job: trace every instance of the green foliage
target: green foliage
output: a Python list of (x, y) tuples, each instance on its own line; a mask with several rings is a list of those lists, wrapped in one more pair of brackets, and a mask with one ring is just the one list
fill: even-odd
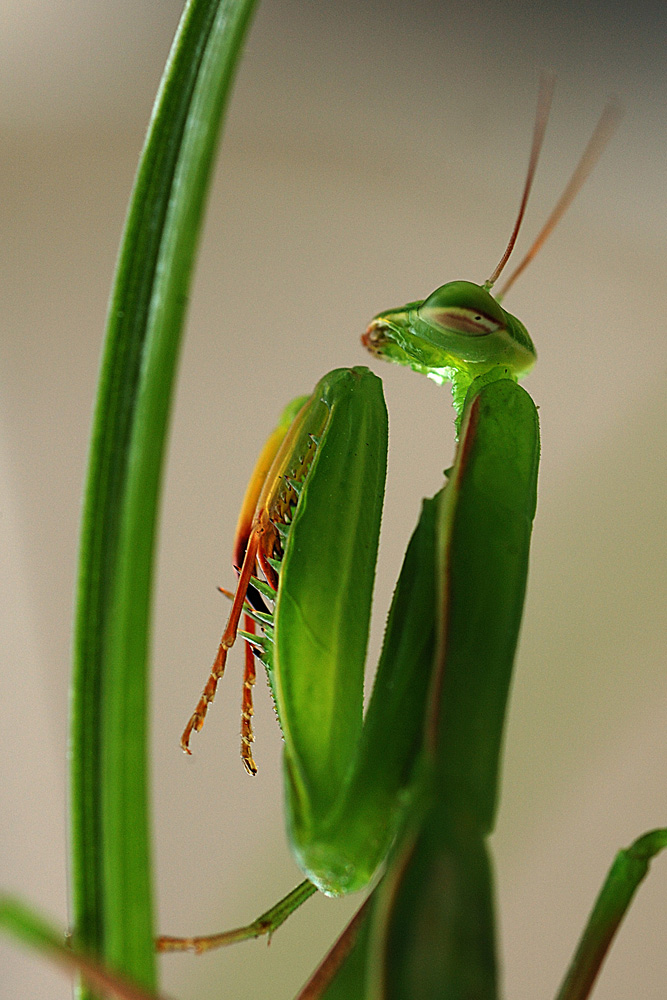
[(124, 233), (113, 290), (93, 429), (82, 531), (76, 619), (71, 749), (71, 808), (73, 932), (75, 942), (149, 987), (155, 984), (152, 876), (147, 784), (147, 683), (149, 618), (156, 516), (169, 407), (191, 272), (224, 105), (254, 0), (193, 0), (186, 7), (169, 58), (139, 166)]
[[(281, 542), (265, 556), (276, 571), (277, 590), (257, 585), (274, 606), (264, 621), (262, 647), (284, 735), (289, 836), (297, 859), (312, 882), (333, 895), (367, 886), (386, 863), (370, 896), (301, 997), (362, 1000), (496, 1000), (497, 972), (492, 868), (487, 843), (497, 808), (503, 728), (525, 591), (539, 457), (539, 433), (535, 404), (514, 380), (535, 362), (532, 341), (520, 322), (501, 308), (485, 287), (453, 281), (424, 300), (376, 316), (365, 337), (372, 352), (454, 385), (460, 440), (446, 486), (424, 504), (397, 583), (372, 697), (363, 717), (363, 673), (384, 486), (388, 426), (380, 380), (365, 369), (338, 369), (322, 379), (304, 406), (291, 406), (292, 424), (274, 483), (298, 495), (280, 529)], [(83, 975), (82, 996), (106, 990), (131, 1000), (156, 996), (146, 719), (151, 583), (161, 474), (171, 395), (191, 274), (222, 114), (255, 0), (189, 0), (166, 67), (136, 179), (113, 288), (93, 431), (82, 529), (75, 633), (71, 799), (73, 922), (71, 943), (14, 899), (0, 897), (0, 928)], [(618, 926), (653, 857), (667, 845), (667, 830), (655, 830), (616, 858), (557, 999), (585, 1000)], [(221, 945), (271, 932), (315, 891), (307, 880), (251, 925), (216, 937)], [(313, 454), (302, 481), (289, 463)]]

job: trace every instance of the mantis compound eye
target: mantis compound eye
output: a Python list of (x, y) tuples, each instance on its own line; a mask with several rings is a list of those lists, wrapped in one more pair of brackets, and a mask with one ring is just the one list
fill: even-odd
[(430, 326), (443, 331), (468, 337), (485, 337), (507, 327), (504, 312), (492, 296), (482, 287), (470, 282), (456, 281), (446, 284), (435, 290), (423, 303), (419, 309), (419, 318)]

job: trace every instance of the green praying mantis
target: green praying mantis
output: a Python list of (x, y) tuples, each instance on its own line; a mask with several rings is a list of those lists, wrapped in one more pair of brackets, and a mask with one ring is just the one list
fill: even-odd
[[(247, 771), (254, 775), (252, 701), (256, 657), (264, 663), (284, 741), (284, 776), (288, 834), (293, 854), (307, 881), (251, 927), (205, 939), (160, 939), (161, 950), (207, 947), (272, 930), (316, 889), (334, 897), (374, 885), (373, 893), (302, 996), (396, 998), (496, 998), (497, 990), (492, 872), (486, 842), (496, 815), (503, 724), (524, 599), (539, 460), (539, 432), (536, 406), (517, 382), (536, 363), (535, 347), (524, 325), (499, 302), (560, 220), (617, 125), (618, 108), (609, 105), (558, 204), (525, 258), (496, 297), (490, 293), (510, 257), (522, 221), (546, 127), (554, 81), (542, 81), (529, 166), (519, 213), (505, 253), (487, 282), (451, 281), (421, 300), (376, 315), (361, 340), (373, 356), (409, 367), (440, 383), (451, 382), (458, 440), (456, 455), (443, 489), (424, 504), (397, 582), (371, 698), (364, 715), (363, 681), (386, 469), (387, 416), (380, 379), (366, 368), (336, 369), (320, 380), (311, 395), (290, 402), (259, 458), (239, 516), (234, 554), (238, 581), (229, 618), (204, 691), (181, 739), (187, 753), (192, 732), (200, 730), (237, 635), (245, 641), (240, 754)], [(560, 1000), (587, 996), (609, 942), (652, 856), (667, 843), (666, 831), (654, 831), (617, 858), (561, 991)]]

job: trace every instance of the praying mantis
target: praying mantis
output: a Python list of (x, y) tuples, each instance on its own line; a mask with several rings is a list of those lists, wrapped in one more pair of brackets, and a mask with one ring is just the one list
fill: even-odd
[[(535, 365), (536, 351), (525, 326), (499, 302), (557, 224), (602, 151), (618, 120), (617, 106), (608, 106), (568, 186), (530, 250), (496, 297), (490, 293), (510, 257), (522, 221), (546, 127), (553, 89), (551, 78), (542, 83), (529, 166), (518, 216), (505, 253), (486, 282), (450, 281), (421, 300), (376, 315), (361, 340), (373, 356), (409, 367), (439, 383), (451, 383), (459, 445), (444, 488), (424, 505), (398, 579), (371, 698), (364, 715), (363, 680), (386, 468), (387, 417), (380, 379), (366, 368), (337, 369), (322, 377), (311, 395), (290, 402), (261, 454), (242, 505), (233, 555), (238, 578), (230, 616), (203, 694), (183, 733), (182, 746), (188, 753), (191, 733), (200, 731), (237, 636), (245, 641), (240, 754), (247, 772), (254, 775), (252, 697), (257, 657), (264, 663), (284, 741), (284, 776), (288, 835), (295, 859), (308, 880), (253, 926), (210, 939), (160, 939), (161, 950), (206, 947), (272, 930), (316, 889), (334, 897), (373, 886), (371, 895), (302, 996), (392, 998), (495, 998), (498, 992), (491, 864), (487, 844), (497, 809), (500, 752), (510, 679), (521, 620), (537, 487), (539, 431), (536, 407), (517, 381)], [(558, 998), (576, 1000), (589, 993), (608, 944), (652, 856), (667, 845), (667, 831), (654, 830), (616, 860)]]

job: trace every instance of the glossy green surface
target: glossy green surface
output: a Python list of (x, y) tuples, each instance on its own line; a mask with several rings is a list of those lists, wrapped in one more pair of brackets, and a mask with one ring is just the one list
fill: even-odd
[(171, 395), (190, 280), (223, 111), (240, 50), (254, 5), (253, 0), (190, 0), (183, 14), (160, 87), (132, 195), (111, 298), (92, 436), (81, 535), (75, 628), (70, 758), (72, 932), (74, 943), (147, 986), (156, 982), (152, 896), (153, 877), (148, 795), (148, 671), (151, 585), (160, 482)]
[(272, 621), (265, 630), (264, 656), (285, 740), (285, 773), (289, 832), (293, 850), (303, 872), (328, 894), (342, 894), (365, 886), (386, 855), (407, 802), (398, 793), (409, 786), (421, 734), (425, 699), (433, 661), (435, 505), (429, 501), (408, 550), (390, 613), (374, 691), (363, 726), (363, 683), (386, 466), (387, 419), (380, 380), (365, 368), (335, 370), (321, 380), (290, 431), (290, 456), (283, 472), (289, 483), (296, 483), (298, 498), (286, 536)]
[(460, 417), (466, 393), (473, 379), (498, 366), (506, 367), (511, 378), (520, 378), (532, 368), (536, 360), (535, 348), (527, 331), (519, 320), (501, 307), (495, 298), (483, 287), (467, 281), (457, 280), (439, 287), (426, 299), (380, 313), (372, 321), (362, 339), (363, 343), (374, 355), (389, 361), (407, 366), (439, 383), (451, 382), (455, 408)]
[(539, 442), (537, 414), (532, 400), (513, 380), (502, 377), (501, 368), (471, 386), (454, 466), (446, 489), (440, 494), (437, 533), (437, 649), (430, 691), (422, 766), (412, 819), (397, 846), (381, 891), (376, 920), (377, 948), (382, 956), (369, 967), (371, 997), (430, 1000), (494, 1000), (497, 995), (492, 873), (486, 839), (492, 828), (498, 794), (499, 761), (510, 680), (521, 618), (528, 566), (528, 551), (536, 500)]
[(473, 383), (467, 405), (455, 464), (441, 505), (438, 549), (440, 562), (440, 640), (432, 732), (438, 780), (448, 801), (457, 803), (457, 811), (473, 819), (484, 834), (492, 828), (497, 792), (499, 760), (507, 698), (523, 608), (532, 524), (535, 511), (539, 449), (539, 429), (536, 409), (530, 396), (511, 379), (501, 378), (480, 387)]
[[(418, 525), (409, 544), (389, 614), (385, 639), (372, 695), (357, 745), (344, 760), (346, 771), (340, 785), (334, 790), (324, 774), (323, 809), (317, 808), (317, 800), (303, 797), (293, 778), (290, 748), (286, 748), (288, 823), (293, 850), (305, 873), (325, 892), (338, 895), (365, 887), (384, 859), (410, 805), (412, 779), (421, 748), (427, 694), (433, 665), (434, 639), (435, 502), (427, 500)], [(312, 739), (317, 742), (320, 734), (313, 728)], [(348, 665), (343, 661), (339, 669), (346, 671)], [(334, 744), (329, 752), (337, 752)]]
[(294, 442), (295, 458), (300, 459), (311, 432), (317, 434), (314, 462), (303, 482), (280, 570), (280, 583), (275, 608), (274, 682), (277, 706), (286, 741), (286, 750), (293, 781), (316, 810), (327, 810), (337, 798), (359, 738), (363, 706), (363, 676), (386, 470), (387, 418), (380, 380), (366, 369), (343, 369), (331, 373), (319, 383), (313, 395), (313, 407)]

